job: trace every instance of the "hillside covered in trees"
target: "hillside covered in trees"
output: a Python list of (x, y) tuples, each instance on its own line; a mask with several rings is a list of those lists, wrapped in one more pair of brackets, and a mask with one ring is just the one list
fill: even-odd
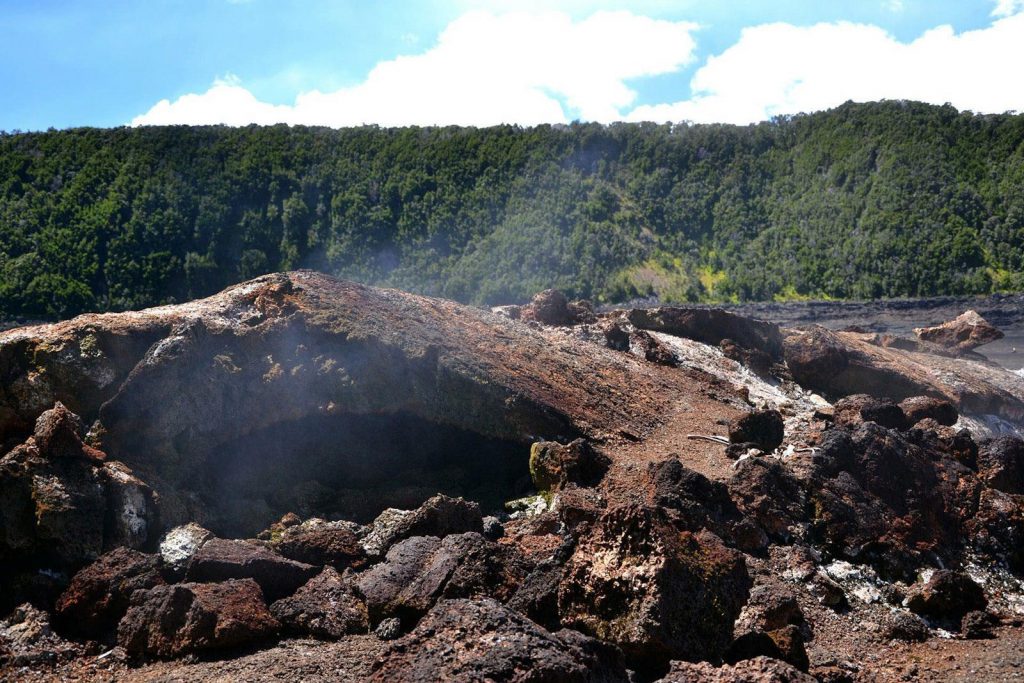
[(602, 302), (654, 294), (668, 301), (713, 301), (811, 297), (862, 298), (1024, 290), (1024, 115), (978, 115), (917, 103), (846, 104), (828, 112), (783, 118), (753, 126), (632, 124), (473, 128), (412, 128), (192, 127), (88, 129), (0, 135), (0, 317), (63, 317), (89, 310), (120, 310), (195, 298), (264, 272), (306, 267), (357, 280), (476, 303), (512, 303), (550, 286)]

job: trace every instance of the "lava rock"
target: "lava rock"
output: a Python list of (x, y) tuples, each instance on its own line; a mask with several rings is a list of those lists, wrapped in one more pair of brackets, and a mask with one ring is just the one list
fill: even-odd
[(387, 641), (398, 639), (402, 635), (401, 628), (401, 620), (397, 618), (388, 618), (381, 621), (374, 630), (374, 633), (379, 639)]
[(961, 621), (961, 633), (965, 639), (990, 639), (996, 637), (993, 630), (997, 624), (997, 620), (986, 611), (976, 610), (966, 613)]
[(958, 421), (959, 415), (955, 406), (950, 401), (927, 396), (918, 396), (905, 399), (898, 404), (906, 417), (907, 423), (912, 426), (925, 419), (931, 419), (943, 426), (952, 426)]
[(769, 632), (790, 625), (798, 626), (806, 623), (795, 594), (791, 590), (770, 585), (759, 585), (752, 589), (747, 603), (737, 623), (739, 628), (745, 630)]
[(775, 359), (781, 359), (783, 347), (781, 334), (777, 325), (769, 322), (743, 317), (721, 309), (707, 308), (663, 307), (651, 309), (633, 309), (628, 314), (629, 321), (638, 329), (664, 333), (690, 339), (717, 347), (722, 341), (728, 339), (743, 348), (762, 351)]
[(1006, 493), (1015, 494), (1024, 494), (1024, 441), (1016, 437), (1006, 436), (991, 440), (981, 446), (978, 452), (978, 462), (979, 472), (988, 485)]
[(942, 623), (954, 623), (958, 625), (968, 612), (985, 609), (987, 602), (983, 589), (965, 573), (949, 570), (938, 570), (933, 573), (926, 583), (911, 590), (906, 600), (907, 607), (915, 613)]
[(776, 359), (770, 354), (760, 349), (753, 349), (745, 348), (730, 339), (723, 339), (718, 345), (725, 357), (740, 363), (759, 375), (764, 376), (769, 374)]
[(557, 491), (565, 488), (570, 484), (587, 487), (597, 485), (611, 464), (609, 458), (597, 451), (584, 439), (577, 439), (565, 445), (551, 441), (536, 442), (531, 446), (529, 464), (531, 477), (538, 491)]
[(924, 642), (930, 637), (930, 631), (928, 625), (918, 616), (910, 612), (900, 610), (889, 614), (883, 626), (882, 637), (889, 640), (897, 640), (909, 642)]
[(803, 488), (787, 466), (775, 459), (765, 458), (749, 458), (739, 463), (728, 483), (729, 494), (740, 512), (754, 522), (770, 537), (785, 541), (791, 537), (791, 528), (803, 519), (805, 494)]
[(627, 681), (627, 676), (620, 657), (614, 649), (574, 632), (552, 633), (490, 598), (442, 600), (424, 616), (414, 630), (394, 643), (374, 664), (370, 681), (392, 683), (450, 680), (469, 681), (506, 681), (510, 683), (582, 683), (592, 681)]
[(659, 509), (632, 505), (607, 511), (591, 534), (581, 540), (567, 565), (559, 590), (559, 608), (562, 623), (619, 646), (634, 664), (648, 666), (674, 658), (713, 658), (719, 656), (731, 641), (733, 624), (748, 596), (750, 581), (742, 555), (725, 547), (712, 533), (678, 532)]
[(482, 523), (483, 527), (483, 535), (489, 540), (496, 541), (504, 536), (504, 528), (500, 521), (497, 517), (491, 516), (483, 517)]
[(127, 548), (121, 547), (103, 555), (95, 562), (75, 574), (67, 588), (56, 603), (55, 614), (58, 625), (71, 632), (97, 639), (107, 632), (112, 632), (129, 606), (132, 593), (137, 590), (147, 589), (166, 583), (160, 572), (160, 558), (156, 555), (149, 555)]
[(369, 625), (366, 605), (351, 585), (333, 567), (326, 567), (323, 571), (300, 588), (294, 595), (274, 602), (270, 607), (270, 612), (281, 624), (283, 628), (293, 633), (306, 634), (322, 638), (337, 639), (349, 634), (364, 633), (368, 632)]
[(968, 310), (956, 318), (934, 327), (915, 328), (914, 333), (920, 339), (962, 353), (970, 351), (978, 347), (1003, 338), (1004, 334), (1000, 330), (989, 323), (975, 311)]
[(160, 555), (165, 565), (172, 573), (183, 574), (192, 558), (205, 543), (215, 537), (213, 533), (197, 524), (191, 523), (176, 527), (167, 532), (159, 544)]
[(636, 349), (637, 353), (649, 362), (669, 367), (674, 367), (678, 366), (678, 360), (673, 352), (665, 345), (649, 333), (643, 330), (636, 330), (630, 336), (630, 347)]
[(483, 517), (478, 503), (460, 498), (454, 498), (439, 494), (429, 499), (413, 512), (393, 509), (384, 510), (372, 523), (367, 535), (360, 541), (369, 558), (381, 557), (397, 542), (415, 536), (431, 536), (442, 537), (452, 534), (483, 531)]
[(815, 678), (780, 660), (763, 656), (741, 661), (735, 664), (718, 667), (706, 662), (695, 663), (672, 661), (669, 673), (657, 683), (817, 683)]
[(389, 551), (384, 561), (361, 573), (356, 580), (359, 591), (365, 597), (371, 622), (375, 624), (386, 618), (398, 617), (404, 621), (413, 620), (429, 610), (438, 599), (486, 596), (504, 601), (509, 599), (528, 572), (527, 566), (516, 556), (513, 548), (488, 541), (479, 533), (448, 535), (443, 539), (427, 536), (414, 537), (397, 543)]
[(890, 399), (879, 399), (863, 394), (856, 394), (844, 398), (836, 402), (834, 406), (835, 421), (851, 428), (855, 428), (864, 422), (873, 422), (883, 427), (891, 429), (904, 430), (908, 428), (908, 420), (901, 407)]
[(263, 547), (246, 541), (214, 538), (208, 541), (195, 553), (187, 569), (186, 578), (191, 581), (212, 582), (249, 578), (254, 579), (268, 599), (273, 601), (290, 595), (320, 571), (317, 567), (282, 557)]
[(59, 401), (52, 408), (44, 412), (37, 418), (33, 434), (35, 442), (41, 453), (48, 457), (85, 458), (101, 462), (106, 456), (99, 451), (85, 445), (83, 439), (85, 432), (82, 420)]
[(767, 453), (773, 452), (782, 444), (784, 437), (784, 423), (781, 413), (776, 410), (761, 410), (745, 414), (731, 422), (729, 426), (729, 442), (734, 443), (753, 443), (761, 450)]
[(558, 609), (558, 598), (559, 586), (563, 577), (564, 564), (555, 560), (546, 560), (538, 565), (523, 581), (507, 604), (509, 608), (528, 617), (533, 621), (549, 629), (554, 630), (562, 627)]
[(729, 664), (735, 664), (741, 661), (763, 656), (784, 661), (801, 671), (807, 672), (809, 668), (809, 660), (804, 645), (803, 638), (798, 627), (790, 625), (769, 632), (751, 631), (744, 634), (734, 641), (723, 655), (723, 661)]
[(160, 586), (136, 592), (132, 597), (130, 608), (118, 627), (118, 642), (131, 656), (171, 658), (189, 653), (233, 647), (269, 638), (277, 633), (279, 625), (266, 607), (259, 585), (250, 578), (214, 583), (188, 583)]
[(831, 386), (834, 378), (844, 372), (850, 364), (849, 351), (836, 334), (820, 326), (815, 326), (798, 334), (787, 336), (784, 341), (784, 355), (786, 363), (795, 381), (801, 386), (818, 390), (823, 387)]
[[(566, 326), (575, 324), (579, 322), (589, 322), (593, 320), (593, 312), (590, 310), (590, 317), (586, 316), (586, 312), (575, 306), (571, 308), (568, 299), (561, 291), (554, 289), (549, 289), (535, 294), (530, 303), (521, 308), (519, 318), (524, 321), (534, 321), (545, 325), (558, 326)], [(588, 319), (584, 320), (580, 319), (581, 314)]]
[(27, 603), (17, 607), (4, 619), (0, 621), (0, 676), (7, 680), (19, 680), (19, 674), (26, 676), (29, 672), (22, 667), (33, 667), (35, 673), (42, 667), (73, 659), (83, 655), (83, 649), (75, 643), (67, 641), (54, 632), (47, 613)]
[(279, 553), (285, 557), (296, 561), (320, 566), (329, 565), (341, 570), (348, 567), (359, 568), (366, 563), (366, 555), (359, 539), (347, 523), (341, 522), (326, 522), (322, 520), (310, 520), (304, 523), (287, 527), (271, 545)]

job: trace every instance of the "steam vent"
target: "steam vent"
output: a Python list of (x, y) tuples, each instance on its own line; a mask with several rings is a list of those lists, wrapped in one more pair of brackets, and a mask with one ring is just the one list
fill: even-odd
[(974, 311), (910, 338), (817, 328), (788, 329), (708, 307), (601, 311), (549, 289), (527, 304), (488, 311), (301, 271), (258, 278), (204, 300), (135, 312), (94, 315), (0, 334), (0, 680), (690, 681), (788, 681), (999, 680), (971, 662), (1003, 662), (1008, 671), (1024, 671), (1024, 441), (1024, 379), (986, 360), (975, 348), (1002, 335)]

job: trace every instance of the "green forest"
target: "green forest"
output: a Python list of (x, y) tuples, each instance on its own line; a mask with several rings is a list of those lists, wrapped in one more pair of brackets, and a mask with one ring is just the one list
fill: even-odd
[(266, 272), (308, 267), (355, 280), (479, 304), (514, 303), (550, 286), (602, 303), (654, 295), (669, 302), (865, 298), (983, 293), (1024, 290), (1024, 115), (980, 115), (917, 102), (848, 103), (827, 112), (779, 118), (752, 126), (673, 124), (589, 124), (465, 128), (145, 127), (0, 134), (0, 317), (50, 319), (90, 311), (131, 309), (200, 297)]

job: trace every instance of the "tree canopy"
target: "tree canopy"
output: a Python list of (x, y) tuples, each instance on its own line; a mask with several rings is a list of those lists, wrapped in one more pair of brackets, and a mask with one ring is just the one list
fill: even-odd
[(196, 298), (264, 272), (309, 267), (347, 278), (481, 304), (520, 302), (539, 289), (557, 286), (572, 295), (610, 302), (653, 294), (667, 301), (731, 301), (800, 298), (862, 298), (981, 293), (1024, 290), (1024, 115), (980, 115), (920, 103), (885, 101), (778, 119), (752, 126), (668, 124), (585, 124), (476, 128), (149, 127), (0, 134), (0, 316), (56, 318), (91, 310), (121, 310)]

